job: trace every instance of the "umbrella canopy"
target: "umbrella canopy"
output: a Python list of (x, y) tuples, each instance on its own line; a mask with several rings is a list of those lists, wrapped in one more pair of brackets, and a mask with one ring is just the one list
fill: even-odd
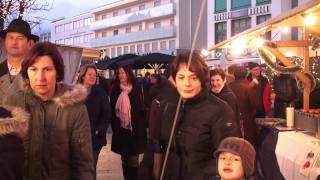
[(131, 64), (132, 67), (136, 69), (143, 68), (154, 68), (154, 65), (161, 65), (165, 66), (169, 64), (174, 60), (175, 56), (170, 55), (166, 54), (158, 53), (148, 53), (150, 54), (141, 55), (143, 56), (133, 58), (129, 60)]
[(94, 65), (96, 65), (98, 69), (106, 70), (107, 69), (114, 69), (121, 65), (128, 65), (125, 62), (129, 59), (137, 57), (141, 57), (139, 55), (135, 54), (124, 54), (126, 55), (122, 55), (108, 60), (99, 61), (99, 62)]

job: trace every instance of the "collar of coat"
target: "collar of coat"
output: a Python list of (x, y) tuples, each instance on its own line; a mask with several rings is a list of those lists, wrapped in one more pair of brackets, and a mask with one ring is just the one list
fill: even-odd
[(28, 128), (28, 124), (30, 116), (29, 113), (28, 113), (21, 108), (17, 107), (7, 106), (1, 106), (11, 112), (12, 117), (0, 118), (0, 137), (3, 135), (9, 134), (21, 131), (22, 130)]
[[(64, 83), (57, 83), (57, 86), (55, 94), (53, 98), (52, 97), (52, 101), (59, 105), (61, 107), (63, 107), (76, 104), (79, 103), (83, 103), (86, 99), (88, 94), (88, 90), (84, 86), (80, 84), (72, 85), (68, 85)], [(29, 85), (26, 86), (26, 91), (31, 94), (33, 94), (31, 89)], [(33, 99), (36, 101), (41, 101), (40, 98), (39, 98), (34, 95), (33, 96), (37, 97)]]

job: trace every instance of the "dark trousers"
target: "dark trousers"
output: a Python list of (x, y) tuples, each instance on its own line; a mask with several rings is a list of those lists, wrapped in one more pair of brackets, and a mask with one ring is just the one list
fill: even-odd
[(137, 180), (137, 176), (139, 164), (139, 155), (122, 155), (121, 158), (122, 162), (123, 174), (125, 180)]
[(95, 170), (94, 176), (94, 180), (96, 180), (96, 176), (97, 172), (96, 171), (97, 163), (101, 149), (102, 148), (95, 150), (93, 150), (93, 154), (94, 166), (94, 172)]

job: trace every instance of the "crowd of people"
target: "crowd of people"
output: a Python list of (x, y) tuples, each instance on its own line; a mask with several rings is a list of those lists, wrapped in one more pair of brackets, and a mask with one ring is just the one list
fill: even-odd
[(178, 55), (162, 76), (146, 74), (146, 77), (138, 81), (129, 65), (118, 67), (115, 71), (115, 77), (108, 86), (103, 79), (98, 79), (98, 69), (93, 65), (86, 65), (81, 67), (76, 85), (68, 85), (63, 82), (65, 72), (63, 60), (55, 45), (48, 42), (37, 42), (36, 36), (32, 35), (29, 24), (20, 18), (11, 22), (6, 30), (1, 32), (7, 53), (7, 59), (0, 64), (0, 177), (9, 180), (49, 180), (53, 179), (66, 180), (75, 179), (90, 180), (96, 179), (96, 167), (100, 151), (106, 144), (106, 134), (110, 123), (112, 131), (111, 150), (121, 156), (123, 175), (125, 180), (161, 179), (172, 180), (184, 180), (237, 179), (258, 178), (255, 168), (255, 161), (258, 130), (254, 118), (276, 117), (285, 118), (285, 107), (295, 104), (298, 97), (294, 81), (291, 76), (278, 73), (272, 83), (262, 76), (259, 64), (249, 62), (249, 70), (242, 66), (231, 66), (227, 72), (219, 68), (210, 70), (202, 57), (194, 52), (186, 52)]

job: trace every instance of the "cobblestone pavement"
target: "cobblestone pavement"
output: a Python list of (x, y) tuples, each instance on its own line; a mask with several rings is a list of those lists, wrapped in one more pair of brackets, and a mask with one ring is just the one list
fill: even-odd
[(108, 133), (107, 136), (107, 146), (103, 147), (103, 148), (100, 153), (97, 166), (97, 180), (123, 180), (122, 172), (121, 159), (119, 155), (110, 151), (111, 141), (111, 133)]

